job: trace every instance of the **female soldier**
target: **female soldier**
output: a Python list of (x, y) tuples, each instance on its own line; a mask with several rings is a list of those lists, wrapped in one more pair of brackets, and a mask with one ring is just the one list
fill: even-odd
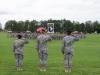
[(22, 70), (21, 66), (22, 68), (22, 62), (24, 55), (24, 49), (23, 51), (24, 44), (30, 43), (27, 41), (29, 40), (23, 39), (22, 40), (22, 35), (19, 34), (17, 37), (18, 37), (18, 39), (14, 41), (13, 46), (13, 52), (15, 57), (17, 69), (17, 71), (21, 71)]

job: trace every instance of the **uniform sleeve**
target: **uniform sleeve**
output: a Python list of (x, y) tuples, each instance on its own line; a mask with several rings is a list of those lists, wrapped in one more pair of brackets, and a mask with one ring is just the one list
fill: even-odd
[(39, 41), (37, 37), (36, 42), (36, 50), (39, 51)]
[(13, 50), (12, 48), (14, 54), (15, 51), (15, 46), (13, 42)]
[(79, 41), (79, 37), (76, 35), (72, 36), (74, 37), (74, 41)]
[(64, 53), (64, 49), (65, 43), (63, 38), (62, 43), (61, 52)]
[(22, 43), (24, 44), (28, 44), (30, 42), (26, 39), (25, 40), (24, 38)]
[(52, 41), (52, 39), (48, 34), (48, 41)]

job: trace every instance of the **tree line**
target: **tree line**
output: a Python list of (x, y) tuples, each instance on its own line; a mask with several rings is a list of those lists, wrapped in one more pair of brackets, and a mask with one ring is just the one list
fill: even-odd
[(77, 31), (85, 33), (90, 33), (90, 34), (96, 31), (98, 32), (96, 33), (100, 33), (100, 23), (97, 21), (93, 21), (95, 22), (90, 21), (90, 20), (83, 23), (81, 23), (77, 21), (72, 21), (64, 19), (60, 20), (56, 20), (48, 19), (50, 20), (46, 20), (42, 21), (43, 20), (39, 21), (34, 20), (30, 21), (29, 20), (23, 21), (18, 21), (18, 22), (15, 20), (10, 20), (5, 23), (5, 25), (4, 29), (6, 30), (10, 30), (14, 32), (20, 32), (27, 31), (28, 30), (32, 32), (36, 32), (37, 28), (42, 27), (48, 28), (47, 25), (47, 23), (54, 23), (54, 31), (57, 32), (64, 33), (66, 30)]
[(4, 30), (2, 28), (2, 24), (0, 22), (0, 31)]

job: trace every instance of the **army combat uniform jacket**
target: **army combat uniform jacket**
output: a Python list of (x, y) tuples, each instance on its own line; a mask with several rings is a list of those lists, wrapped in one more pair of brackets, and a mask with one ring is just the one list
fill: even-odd
[(40, 35), (37, 37), (36, 46), (36, 50), (38, 51), (42, 51), (47, 52), (48, 48), (47, 46), (47, 42), (52, 40), (52, 38), (48, 35)]
[(66, 54), (71, 53), (72, 55), (73, 51), (73, 44), (74, 42), (79, 40), (77, 36), (73, 37), (75, 36), (65, 36), (62, 41), (62, 45), (61, 49), (62, 53)]
[(19, 40), (15, 40), (13, 44), (13, 53), (16, 54), (24, 54), (24, 48), (23, 50), (24, 44), (30, 43), (27, 41), (29, 40), (23, 39), (24, 40), (20, 39), (17, 39)]

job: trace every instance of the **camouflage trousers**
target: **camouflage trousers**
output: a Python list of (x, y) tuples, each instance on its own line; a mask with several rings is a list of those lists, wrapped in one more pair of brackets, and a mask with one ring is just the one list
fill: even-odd
[(68, 54), (64, 54), (65, 66), (65, 68), (71, 68), (72, 66), (72, 59), (73, 55), (70, 53), (66, 53)]
[(18, 67), (22, 67), (22, 61), (24, 57), (22, 54), (15, 54), (16, 66)]
[(40, 51), (38, 55), (39, 59), (40, 68), (41, 67), (46, 67), (47, 65), (47, 59), (48, 55), (47, 52), (41, 51)]

